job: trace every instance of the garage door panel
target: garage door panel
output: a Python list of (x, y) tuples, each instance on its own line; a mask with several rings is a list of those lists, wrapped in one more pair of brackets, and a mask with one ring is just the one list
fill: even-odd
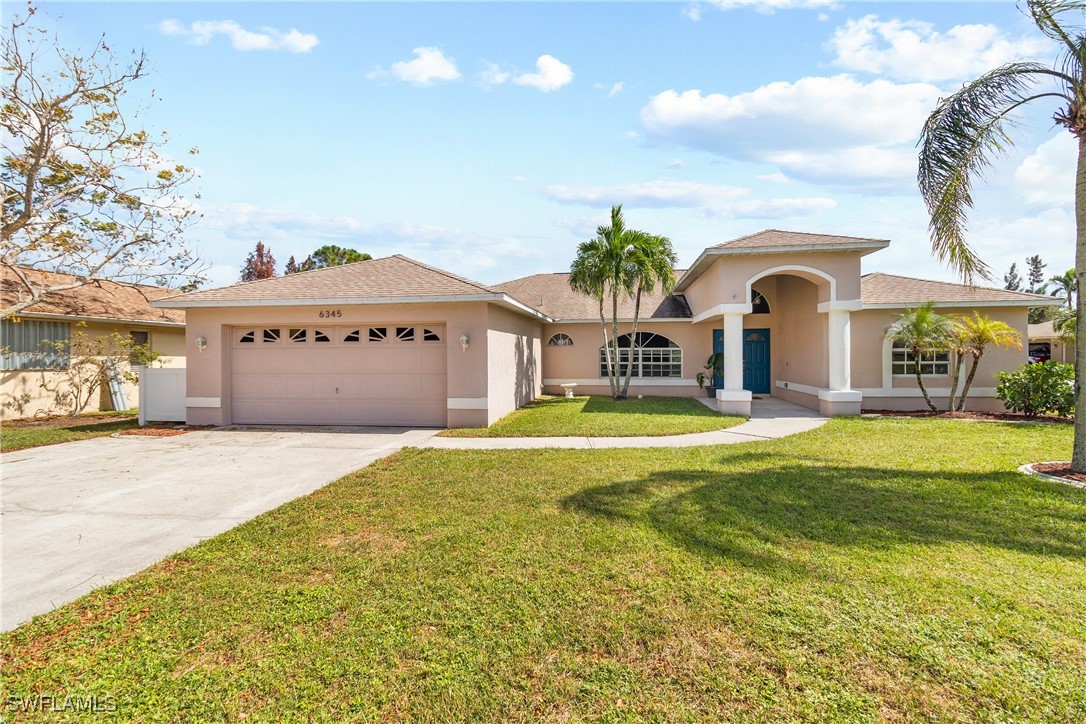
[[(401, 326), (415, 326), (414, 342), (393, 339), (377, 343), (345, 341), (349, 329), (319, 328), (333, 340), (327, 343), (314, 343), (313, 328), (309, 328), (306, 342), (292, 342), (285, 338), (278, 342), (235, 343), (232, 364), (233, 419), (236, 423), (265, 424), (327, 424), (444, 426), (447, 419), (447, 400), (446, 349), (444, 343), (422, 343), (423, 327), (419, 325), (389, 325), (390, 329)], [(443, 339), (443, 327), (427, 327), (440, 330)]]

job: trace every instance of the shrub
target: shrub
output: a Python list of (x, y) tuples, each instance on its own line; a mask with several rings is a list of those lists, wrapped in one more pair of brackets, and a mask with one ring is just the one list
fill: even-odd
[(1040, 363), (1024, 364), (1015, 371), (998, 373), (999, 384), (996, 389), (996, 396), (1003, 401), (1007, 408), (1015, 412), (1021, 412), (1030, 417), (1051, 413), (1068, 418), (1074, 414), (1074, 370), (1073, 365), (1050, 361)]

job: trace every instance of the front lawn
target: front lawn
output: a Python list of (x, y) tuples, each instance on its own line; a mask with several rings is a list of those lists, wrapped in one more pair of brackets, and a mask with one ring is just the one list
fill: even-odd
[(615, 402), (610, 397), (582, 396), (570, 400), (563, 397), (545, 396), (506, 416), (488, 428), (457, 428), (443, 431), (438, 435), (446, 437), (556, 437), (579, 436), (602, 437), (658, 436), (703, 432), (727, 428), (745, 422), (743, 417), (721, 415), (692, 398), (648, 397), (639, 400), (635, 396), (623, 402)]
[(836, 419), (809, 434), (749, 444), (685, 449), (474, 451), (407, 450), (32, 622), (0, 639), (6, 695), (113, 696), (123, 720), (516, 720), (529, 719), (837, 721), (876, 720), (1083, 721), (1086, 703), (1086, 492), (1017, 474), (1022, 462), (1068, 458), (1072, 431), (1062, 426), (900, 419)]
[(119, 413), (95, 413), (95, 417), (101, 416), (106, 421), (98, 422), (87, 422), (85, 418), (59, 418), (40, 423), (19, 421), (15, 423), (6, 423), (0, 426), (0, 450), (7, 452), (28, 448), (105, 436), (121, 431), (133, 429), (139, 427), (136, 411), (123, 411)]

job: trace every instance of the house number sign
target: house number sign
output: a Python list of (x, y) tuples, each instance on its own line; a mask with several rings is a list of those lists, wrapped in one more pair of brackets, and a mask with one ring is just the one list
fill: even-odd
[(323, 319), (328, 318), (339, 318), (343, 316), (342, 311), (338, 309), (332, 310), (321, 310), (319, 313), (319, 318)]

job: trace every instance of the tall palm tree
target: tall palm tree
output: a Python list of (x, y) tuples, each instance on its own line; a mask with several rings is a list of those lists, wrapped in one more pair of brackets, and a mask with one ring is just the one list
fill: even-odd
[(627, 256), (631, 281), (635, 284), (633, 321), (631, 336), (631, 364), (627, 365), (625, 378), (620, 393), (620, 400), (627, 397), (632, 374), (632, 361), (633, 349), (636, 344), (642, 293), (651, 292), (659, 285), (665, 294), (672, 292), (676, 282), (674, 267), (677, 262), (677, 256), (668, 238), (635, 231), (628, 233)]
[(947, 350), (954, 330), (954, 321), (949, 318), (934, 311), (934, 302), (928, 302), (914, 309), (908, 309), (886, 331), (887, 336), (895, 343), (905, 347), (912, 356), (914, 371), (918, 386), (929, 409), (933, 412), (939, 411), (932, 401), (924, 383), (921, 363), (923, 359), (941, 351)]
[[(630, 272), (628, 234), (620, 205), (611, 207), (611, 225), (598, 227), (596, 238), (579, 244), (577, 256), (571, 265), (569, 284), (573, 290), (586, 294), (597, 300), (603, 336), (606, 366), (612, 397), (620, 400), (621, 390), (621, 373), (619, 369), (618, 332), (618, 302), (620, 295), (633, 296), (636, 285)], [(604, 307), (607, 299), (611, 300), (611, 333), (609, 337)]]
[(964, 411), (967, 398), (981, 359), (989, 347), (995, 347), (1021, 350), (1023, 346), (1021, 333), (1009, 324), (983, 316), (975, 310), (973, 317), (963, 317), (956, 320), (954, 346), (960, 351), (956, 366), (960, 369), (964, 356), (968, 355), (972, 358), (971, 367), (956, 407), (953, 402), (954, 389), (957, 382), (957, 372), (951, 394), (951, 408), (960, 411)]
[(1064, 298), (1068, 309), (1074, 309), (1074, 297), (1077, 293), (1077, 284), (1075, 270), (1070, 269), (1061, 275), (1054, 275), (1049, 280), (1054, 286), (1050, 296), (1059, 296)]
[[(1053, 119), (1076, 137), (1078, 146), (1075, 191), (1076, 219), (1076, 285), (1081, 286), (1086, 270), (1086, 11), (1086, 0), (1026, 0), (1025, 7), (1036, 27), (1056, 44), (1056, 60), (1050, 65), (1033, 62), (1012, 62), (993, 70), (968, 83), (941, 102), (925, 123), (920, 141), (918, 183), (929, 212), (932, 247), (938, 257), (951, 265), (967, 282), (990, 277), (988, 268), (966, 240), (966, 219), (973, 205), (972, 182), (1013, 142), (1006, 129), (1012, 113), (1024, 104), (1037, 101), (1054, 101), (1055, 109)], [(1076, 394), (1074, 444), (1071, 470), (1086, 473), (1086, 399), (1082, 386), (1086, 373), (1086, 334), (1076, 338)], [(1083, 313), (1083, 299), (1079, 294), (1075, 305), (1079, 315)]]

